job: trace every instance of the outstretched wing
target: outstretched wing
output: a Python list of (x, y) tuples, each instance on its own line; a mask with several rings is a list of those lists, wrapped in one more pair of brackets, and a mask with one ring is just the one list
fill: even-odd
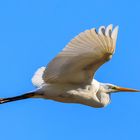
[(87, 83), (91, 82), (96, 71), (99, 67), (107, 61), (110, 60), (115, 50), (117, 36), (118, 30), (118, 26), (116, 27), (112, 30), (112, 25), (110, 25), (105, 28), (104, 26), (101, 26), (97, 33), (96, 29), (87, 30), (81, 33), (69, 42), (65, 48), (49, 63), (44, 72), (43, 77), (44, 81), (47, 83)]

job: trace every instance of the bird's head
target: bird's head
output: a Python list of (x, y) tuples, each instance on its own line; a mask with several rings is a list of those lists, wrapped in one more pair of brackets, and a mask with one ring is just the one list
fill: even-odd
[(101, 90), (105, 92), (105, 93), (109, 93), (120, 92), (140, 92), (140, 90), (133, 89), (129, 88), (126, 88), (118, 86), (111, 84), (101, 84), (100, 89)]

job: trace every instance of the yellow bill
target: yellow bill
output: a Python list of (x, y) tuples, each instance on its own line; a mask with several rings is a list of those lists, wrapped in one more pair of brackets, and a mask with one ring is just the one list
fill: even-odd
[(140, 92), (140, 90), (133, 89), (129, 88), (120, 87), (116, 87), (116, 90), (126, 92)]

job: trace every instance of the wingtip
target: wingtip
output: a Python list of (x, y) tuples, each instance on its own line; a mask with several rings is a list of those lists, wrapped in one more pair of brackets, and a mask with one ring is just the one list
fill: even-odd
[(103, 35), (101, 34), (105, 35), (105, 25), (104, 27), (103, 25), (99, 27), (98, 30), (98, 34)]
[(109, 24), (107, 27), (108, 29), (108, 27), (113, 28), (113, 24)]
[(111, 37), (116, 41), (118, 33), (119, 28), (118, 24), (117, 26), (115, 26), (112, 32)]
[(109, 37), (111, 37), (112, 30), (113, 26), (113, 24), (111, 24), (107, 26), (105, 31), (105, 35)]
[(116, 25), (114, 28), (114, 29), (119, 30), (119, 25)]

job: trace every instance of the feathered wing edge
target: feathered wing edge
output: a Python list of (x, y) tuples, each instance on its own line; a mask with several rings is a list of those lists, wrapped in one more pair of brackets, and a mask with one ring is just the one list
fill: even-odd
[[(91, 30), (87, 30), (83, 32), (82, 32), (71, 40), (62, 51), (62, 52), (59, 53), (58, 57), (60, 56), (75, 55), (76, 50), (78, 50), (81, 46), (81, 52), (84, 51), (92, 49), (92, 45), (93, 46), (97, 46), (99, 50), (100, 47), (104, 49), (110, 53), (112, 52), (112, 54), (115, 50), (116, 43), (118, 31), (118, 26), (116, 26), (113, 30), (113, 25), (111, 24), (106, 27), (104, 26), (100, 26), (97, 32), (95, 28), (89, 29)], [(95, 48), (95, 47), (93, 48), (94, 50)]]
[[(86, 58), (84, 54), (88, 53), (90, 60), (89, 59), (89, 64), (85, 65), (86, 66), (91, 65), (90, 72), (91, 73), (92, 73), (90, 77), (91, 78), (97, 69), (103, 64), (110, 59), (112, 55), (115, 51), (116, 42), (118, 31), (118, 26), (116, 26), (113, 30), (113, 26), (111, 23), (110, 25), (106, 27), (104, 26), (100, 26), (97, 33), (96, 28), (90, 29), (92, 30), (87, 30), (81, 33), (71, 40), (62, 51), (47, 65), (46, 70), (44, 67), (42, 72), (42, 69), (40, 74), (37, 73), (33, 78), (33, 82), (37, 87), (41, 85), (44, 81), (48, 83), (55, 82), (64, 82), (64, 79), (62, 79), (63, 76), (66, 80), (66, 78), (70, 70), (69, 69), (67, 66), (76, 63), (75, 65), (77, 65), (78, 64), (76, 60), (78, 57), (79, 55), (80, 57), (79, 61), (83, 61), (84, 64)], [(94, 56), (95, 62), (93, 62), (93, 67), (92, 64), (92, 56)], [(96, 60), (98, 62), (95, 67)], [(37, 80), (40, 79), (42, 80)], [(103, 55), (104, 53), (104, 57)]]

